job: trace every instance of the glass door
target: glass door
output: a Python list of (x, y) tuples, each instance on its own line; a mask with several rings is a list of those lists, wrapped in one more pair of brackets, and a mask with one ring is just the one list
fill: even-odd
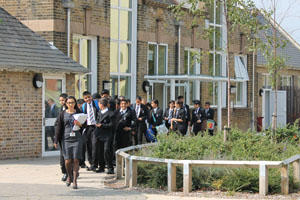
[(59, 102), (59, 98), (60, 94), (65, 92), (65, 77), (61, 76), (44, 76), (43, 99), (43, 123), (42, 146), (42, 152), (43, 156), (46, 156), (59, 155), (59, 149), (55, 149), (54, 147), (55, 127), (55, 123), (56, 119), (60, 112), (61, 108), (61, 106)]

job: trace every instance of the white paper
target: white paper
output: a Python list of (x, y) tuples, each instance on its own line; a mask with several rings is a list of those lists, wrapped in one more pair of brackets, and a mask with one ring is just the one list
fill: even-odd
[[(73, 115), (74, 119), (78, 121), (80, 124), (84, 124), (87, 119), (87, 114), (79, 113), (81, 114), (77, 114)], [(80, 129), (80, 127), (76, 125), (73, 127), (73, 131), (81, 130)]]

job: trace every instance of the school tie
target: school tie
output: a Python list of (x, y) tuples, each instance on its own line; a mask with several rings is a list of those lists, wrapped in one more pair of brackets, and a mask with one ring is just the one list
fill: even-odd
[(90, 110), (89, 114), (89, 118), (91, 125), (94, 125), (95, 123), (94, 114), (93, 109), (90, 103), (89, 106)]

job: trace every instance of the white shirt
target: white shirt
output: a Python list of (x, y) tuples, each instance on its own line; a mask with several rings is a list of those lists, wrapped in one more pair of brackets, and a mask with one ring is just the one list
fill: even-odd
[(136, 107), (136, 116), (138, 117), (140, 113), (140, 108), (141, 106), (137, 104)]
[(88, 102), (86, 106), (87, 106), (87, 112), (88, 116), (90, 116), (91, 111), (92, 112), (94, 117), (94, 122), (91, 122), (89, 117), (87, 119), (87, 125), (95, 125), (96, 123), (95, 115), (93, 110), (94, 109), (90, 109), (90, 104), (91, 106), (91, 108), (93, 108), (92, 101), (89, 105)]
[(120, 113), (123, 114), (125, 114), (126, 110), (124, 110), (120, 109)]
[(153, 111), (156, 115), (157, 108), (154, 108)]
[(107, 112), (108, 110), (108, 108), (103, 109), (105, 110), (101, 110), (102, 115), (103, 114)]

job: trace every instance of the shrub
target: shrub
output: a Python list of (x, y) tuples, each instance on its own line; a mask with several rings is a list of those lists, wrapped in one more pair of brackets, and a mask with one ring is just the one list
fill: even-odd
[[(280, 161), (300, 153), (299, 142), (294, 136), (298, 131), (298, 125), (293, 125), (276, 130), (276, 140), (271, 142), (271, 132), (267, 131), (263, 133), (254, 133), (250, 131), (244, 132), (237, 129), (232, 130), (226, 143), (223, 142), (223, 133), (218, 133), (212, 137), (205, 133), (204, 136), (182, 137), (174, 133), (159, 136), (157, 145), (144, 149), (134, 153), (136, 155), (161, 158), (165, 158), (183, 160), (254, 160)], [(215, 168), (193, 167), (193, 189), (225, 190), (228, 191), (238, 191), (259, 192), (259, 170), (246, 168)], [(138, 166), (138, 183), (147, 186), (157, 188), (167, 188), (167, 165), (157, 165), (140, 163)], [(271, 193), (280, 192), (280, 173), (278, 169), (269, 169), (269, 190)], [(177, 166), (177, 188), (182, 187), (182, 168)], [(292, 177), (290, 177), (290, 188), (296, 187)], [(290, 174), (292, 174), (292, 168), (290, 168)]]

